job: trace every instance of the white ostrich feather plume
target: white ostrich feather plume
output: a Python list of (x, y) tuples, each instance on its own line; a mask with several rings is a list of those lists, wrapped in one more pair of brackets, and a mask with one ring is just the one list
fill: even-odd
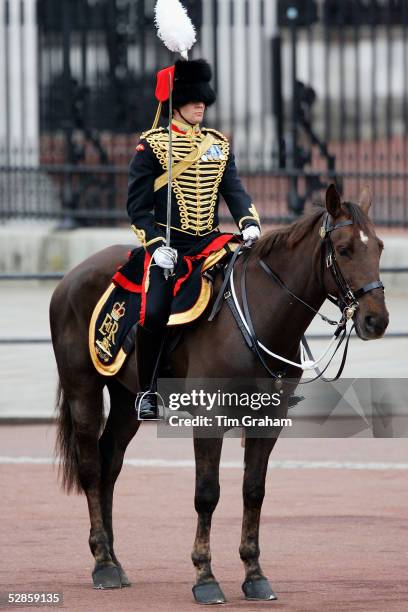
[(180, 53), (186, 60), (188, 57), (188, 52), (192, 47), (196, 41), (196, 34), (195, 29), (188, 15), (186, 10), (178, 0), (157, 0), (155, 11), (155, 22), (158, 32), (159, 37), (170, 51)]

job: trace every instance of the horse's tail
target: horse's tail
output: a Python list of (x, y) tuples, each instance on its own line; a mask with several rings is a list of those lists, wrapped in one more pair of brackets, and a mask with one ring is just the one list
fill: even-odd
[(57, 387), (56, 410), (58, 411), (57, 420), (57, 436), (55, 448), (55, 453), (59, 460), (58, 476), (61, 482), (63, 489), (68, 493), (72, 491), (79, 493), (83, 491), (80, 483), (78, 461), (75, 444), (75, 435), (69, 403), (65, 395), (60, 380)]

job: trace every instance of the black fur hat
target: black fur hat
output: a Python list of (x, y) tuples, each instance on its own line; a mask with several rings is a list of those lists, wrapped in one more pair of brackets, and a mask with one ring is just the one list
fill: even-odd
[[(173, 108), (177, 109), (186, 104), (193, 102), (202, 102), (207, 106), (212, 105), (216, 99), (216, 95), (210, 84), (212, 73), (211, 67), (206, 60), (202, 59), (188, 61), (182, 60), (177, 60), (175, 64), (175, 72), (173, 94)], [(162, 112), (165, 117), (169, 117), (169, 102), (163, 103)]]

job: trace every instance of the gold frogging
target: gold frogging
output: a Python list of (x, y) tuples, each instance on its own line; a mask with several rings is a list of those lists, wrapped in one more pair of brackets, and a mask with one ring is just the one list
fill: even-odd
[[(173, 161), (175, 165), (180, 162), (199, 147), (209, 132), (213, 135), (215, 148), (218, 152), (216, 158), (205, 152), (186, 168), (172, 183), (179, 211), (180, 221), (180, 227), (174, 227), (179, 231), (189, 234), (203, 236), (214, 231), (215, 212), (219, 187), (226, 167), (230, 149), (228, 141), (221, 133), (211, 129), (206, 129), (189, 135), (176, 134), (173, 143)], [(168, 147), (169, 136), (164, 130), (154, 130), (143, 134), (161, 165), (164, 171), (167, 171)]]

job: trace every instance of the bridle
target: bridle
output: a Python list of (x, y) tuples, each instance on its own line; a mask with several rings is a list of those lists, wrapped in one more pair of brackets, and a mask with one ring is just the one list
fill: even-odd
[[(320, 255), (321, 267), (320, 282), (322, 290), (325, 296), (341, 310), (341, 319), (338, 323), (323, 315), (309, 304), (293, 293), (264, 260), (260, 259), (259, 264), (267, 274), (285, 291), (292, 297), (326, 322), (337, 327), (333, 336), (337, 340), (337, 345), (330, 359), (321, 372), (316, 366), (312, 366), (318, 376), (306, 382), (312, 382), (320, 378), (329, 382), (336, 380), (341, 376), (346, 360), (349, 341), (354, 325), (354, 323), (347, 335), (347, 323), (354, 315), (359, 306), (358, 298), (375, 289), (384, 287), (380, 279), (366, 284), (354, 292), (340, 271), (330, 233), (340, 228), (353, 225), (355, 221), (351, 219), (333, 224), (330, 220), (330, 216), (327, 212), (319, 232), (321, 243)], [(243, 309), (243, 314), (236, 298), (233, 277), (234, 265), (238, 256), (247, 246), (241, 245), (234, 253), (224, 272), (224, 280), (208, 321), (213, 319), (219, 310), (223, 297), (227, 302), (233, 316), (247, 344), (269, 375), (279, 381), (285, 376), (285, 371), (278, 372), (271, 370), (265, 360), (260, 349), (283, 362), (298, 367), (302, 366), (273, 353), (261, 344), (256, 334), (251, 316), (247, 297), (246, 282), (246, 274), (249, 257), (245, 258), (241, 271), (241, 294)], [(347, 337), (339, 370), (333, 379), (325, 379), (323, 375), (346, 337)], [(329, 294), (324, 286), (323, 280), (325, 266), (330, 270), (338, 290), (338, 297)], [(311, 361), (317, 363), (322, 359), (315, 361), (304, 336), (302, 340), (303, 347)]]
[[(330, 223), (330, 215), (326, 213), (324, 221), (318, 232), (322, 241), (321, 248), (321, 268), (320, 283), (328, 299), (333, 303), (338, 306), (343, 315), (344, 320), (346, 321), (352, 318), (359, 305), (358, 299), (367, 293), (375, 289), (380, 288), (384, 289), (383, 283), (379, 280), (373, 281), (362, 286), (359, 290), (353, 291), (344, 277), (338, 265), (333, 244), (331, 237), (331, 233), (340, 228), (353, 225), (353, 220), (342, 221), (334, 225)], [(324, 266), (330, 270), (336, 285), (339, 293), (338, 297), (331, 296), (325, 289), (323, 282)]]

